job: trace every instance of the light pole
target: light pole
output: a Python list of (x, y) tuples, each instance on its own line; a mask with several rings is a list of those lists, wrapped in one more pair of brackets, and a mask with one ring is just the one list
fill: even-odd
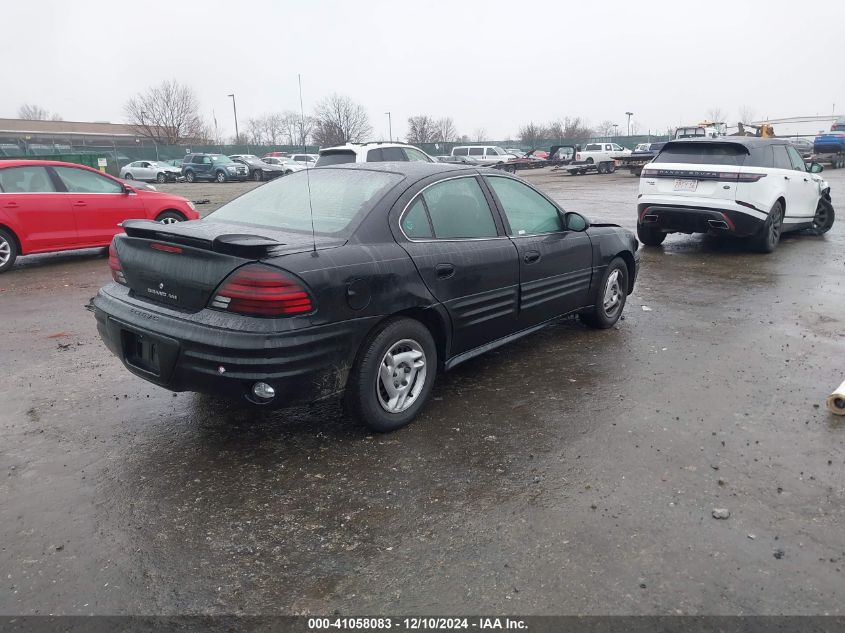
[(226, 95), (232, 98), (233, 104), (233, 108), (235, 128), (236, 135), (235, 137), (236, 145), (240, 144), (239, 143), (239, 137), (238, 124), (236, 104), (235, 93)]
[(388, 116), (389, 130), (389, 139), (391, 143), (392, 141), (392, 123), (391, 112), (386, 112), (384, 113)]
[(614, 133), (614, 137), (618, 137), (618, 124), (613, 123)]
[(627, 135), (630, 136), (631, 134), (631, 129), (630, 125), (631, 117), (633, 114), (633, 112), (627, 112), (624, 114), (626, 114), (628, 118), (627, 127), (628, 132)]

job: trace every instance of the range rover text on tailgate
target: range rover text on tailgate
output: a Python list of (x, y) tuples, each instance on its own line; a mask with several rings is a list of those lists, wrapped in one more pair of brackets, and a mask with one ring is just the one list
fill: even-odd
[(800, 154), (786, 139), (746, 137), (722, 137), (718, 138), (680, 140), (668, 142), (653, 161), (643, 169), (639, 188), (637, 234), (644, 244), (654, 246), (661, 244), (668, 233), (708, 233), (746, 238), (755, 250), (768, 253), (775, 250), (782, 232), (810, 229), (819, 235), (827, 232), (835, 222), (829, 185), (819, 174), (824, 168), (816, 163), (806, 165)]

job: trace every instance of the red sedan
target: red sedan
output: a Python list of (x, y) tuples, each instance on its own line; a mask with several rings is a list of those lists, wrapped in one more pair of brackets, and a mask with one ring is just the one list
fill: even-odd
[(199, 215), (191, 202), (181, 197), (154, 191), (137, 190), (117, 179), (85, 166), (55, 161), (17, 160), (0, 160), (0, 274), (11, 268), (17, 256), (73, 249), (109, 246), (114, 235), (121, 232), (120, 223), (130, 218), (149, 219), (167, 223), (198, 219)]

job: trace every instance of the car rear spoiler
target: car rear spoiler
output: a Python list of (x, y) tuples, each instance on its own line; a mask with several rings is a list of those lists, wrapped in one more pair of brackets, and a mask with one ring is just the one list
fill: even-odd
[(149, 220), (141, 220), (133, 219), (122, 222), (122, 226), (127, 236), (145, 239), (158, 240), (245, 258), (260, 258), (266, 256), (275, 248), (285, 246), (283, 243), (264, 236), (249, 234), (218, 234), (205, 236), (193, 226), (189, 226), (187, 222), (183, 228), (182, 223), (164, 224)]

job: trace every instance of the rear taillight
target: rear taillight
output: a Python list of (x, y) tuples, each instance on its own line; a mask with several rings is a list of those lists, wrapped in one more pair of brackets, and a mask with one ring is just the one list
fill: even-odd
[(109, 245), (108, 254), (108, 261), (112, 276), (114, 281), (123, 285), (127, 285), (126, 279), (122, 270), (122, 266), (113, 242)]
[(755, 173), (751, 172), (741, 173), (728, 172), (718, 174), (717, 180), (721, 181), (746, 183), (757, 182), (767, 175), (764, 173)]
[(292, 316), (311, 313), (315, 306), (307, 289), (293, 277), (277, 269), (258, 264), (250, 264), (235, 271), (220, 285), (208, 307), (229, 312), (253, 316), (268, 317)]
[(581, 159), (581, 155), (580, 153), (576, 153), (575, 158), (576, 161), (580, 161)]

